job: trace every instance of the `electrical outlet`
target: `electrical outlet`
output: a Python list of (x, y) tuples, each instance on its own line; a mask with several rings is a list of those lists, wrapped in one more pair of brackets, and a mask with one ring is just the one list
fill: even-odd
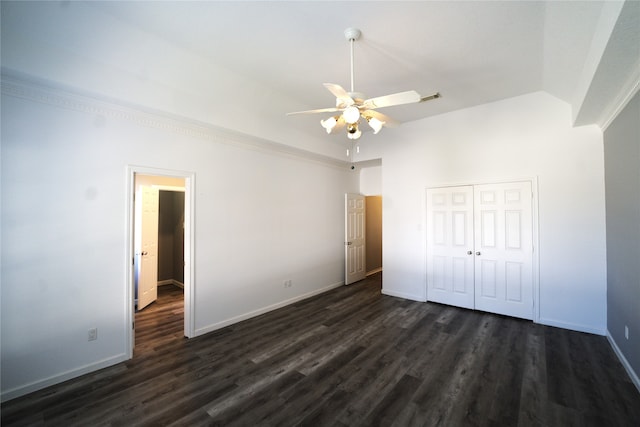
[(88, 330), (88, 341), (89, 341), (97, 340), (97, 328), (92, 328)]
[(285, 280), (284, 283), (284, 287), (287, 288), (293, 287), (292, 286), (292, 281), (290, 278), (289, 280)]
[(627, 325), (625, 325), (624, 334), (625, 332), (625, 337), (628, 341), (629, 337), (629, 329)]

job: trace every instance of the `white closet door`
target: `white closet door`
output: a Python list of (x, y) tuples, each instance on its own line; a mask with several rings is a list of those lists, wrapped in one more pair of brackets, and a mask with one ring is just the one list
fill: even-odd
[(533, 319), (532, 231), (532, 195), (530, 182), (479, 185), (474, 187), (475, 222), (475, 309), (528, 319)]
[(468, 308), (474, 308), (473, 202), (473, 186), (468, 186), (427, 189), (427, 252), (428, 256), (427, 265), (427, 299), (431, 301)]
[(528, 319), (533, 319), (533, 227), (531, 182), (506, 183), (427, 189), (427, 299), (430, 301)]

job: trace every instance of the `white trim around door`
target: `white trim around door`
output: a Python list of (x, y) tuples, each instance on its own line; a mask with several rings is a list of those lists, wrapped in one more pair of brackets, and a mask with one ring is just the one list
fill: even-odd
[(134, 287), (134, 215), (135, 175), (143, 175), (183, 178), (185, 195), (184, 246), (184, 336), (188, 338), (195, 336), (194, 287), (195, 283), (194, 279), (195, 275), (194, 261), (195, 237), (195, 173), (189, 172), (130, 165), (126, 167), (126, 193), (125, 256), (125, 303), (124, 307), (125, 331), (125, 349), (129, 359), (133, 358), (134, 338), (135, 340), (134, 327), (135, 314)]

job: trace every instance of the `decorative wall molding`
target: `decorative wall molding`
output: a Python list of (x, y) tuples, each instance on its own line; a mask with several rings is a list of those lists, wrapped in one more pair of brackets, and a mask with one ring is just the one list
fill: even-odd
[(114, 99), (110, 99), (105, 96), (62, 85), (2, 67), (1, 74), (1, 93), (4, 95), (44, 104), (54, 107), (129, 122), (139, 126), (152, 128), (163, 131), (223, 144), (231, 145), (242, 148), (316, 163), (345, 170), (351, 165), (345, 161), (280, 143), (183, 117)]
[(600, 123), (603, 133), (624, 109), (627, 105), (640, 90), (640, 61), (639, 61), (633, 72), (631, 77), (627, 83), (623, 87), (619, 95), (614, 100), (611, 106), (606, 110)]

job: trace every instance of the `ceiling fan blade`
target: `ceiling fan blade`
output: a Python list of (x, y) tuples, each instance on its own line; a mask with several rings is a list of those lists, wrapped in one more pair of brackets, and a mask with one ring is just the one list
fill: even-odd
[(337, 100), (336, 102), (336, 106), (343, 108), (353, 105), (355, 102), (351, 97), (347, 91), (339, 85), (330, 83), (324, 83), (323, 85), (335, 96)]
[(319, 109), (294, 112), (285, 113), (287, 114), (285, 115), (305, 114), (323, 113), (330, 112), (336, 112), (341, 111), (341, 109), (333, 107), (329, 108)]
[(392, 106), (412, 103), (416, 103), (421, 101), (420, 95), (415, 91), (405, 91), (407, 92), (402, 92), (378, 97), (365, 100), (363, 104), (365, 108), (380, 108)]
[(361, 112), (361, 115), (366, 118), (374, 118), (382, 122), (383, 122), (383, 126), (393, 128), (397, 127), (401, 124), (394, 119), (388, 116), (378, 112), (374, 110), (366, 110)]

